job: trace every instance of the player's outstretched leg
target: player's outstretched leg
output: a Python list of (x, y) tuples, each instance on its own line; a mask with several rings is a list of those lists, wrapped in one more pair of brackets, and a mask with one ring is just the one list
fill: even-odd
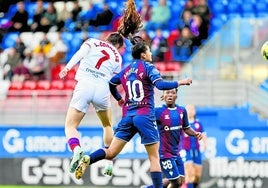
[(84, 155), (79, 162), (78, 166), (75, 171), (75, 176), (77, 179), (81, 179), (90, 163), (90, 157), (88, 155)]
[(73, 156), (70, 163), (69, 170), (71, 173), (74, 173), (79, 164), (79, 162), (82, 158), (84, 155), (84, 154), (83, 150), (79, 147), (75, 147), (74, 151)]

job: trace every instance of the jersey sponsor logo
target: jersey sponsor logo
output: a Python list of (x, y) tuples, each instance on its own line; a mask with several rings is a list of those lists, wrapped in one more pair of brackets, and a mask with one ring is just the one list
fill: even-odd
[(87, 68), (86, 67), (86, 72), (90, 72), (91, 74), (97, 78), (100, 76), (103, 77), (107, 76), (103, 73), (101, 72), (100, 72)]
[(164, 119), (170, 119), (170, 117), (167, 113), (164, 117)]
[(169, 127), (170, 126), (165, 125), (167, 126), (164, 126), (164, 130), (166, 131), (170, 131), (175, 130), (182, 129), (182, 125)]
[(69, 159), (55, 158), (24, 158), (21, 163), (21, 179), (24, 184), (37, 185), (41, 184), (48, 185), (85, 185), (92, 184), (98, 186), (106, 186), (108, 185), (117, 187), (122, 186), (134, 186), (136, 187), (142, 184), (150, 184), (151, 180), (149, 173), (150, 165), (149, 160), (133, 159), (117, 159), (114, 161), (113, 172), (113, 177), (108, 177), (104, 176), (102, 172), (105, 166), (105, 161), (101, 161), (89, 167), (85, 175), (86, 178), (78, 180), (75, 178), (73, 174), (70, 174), (68, 168), (70, 160)]

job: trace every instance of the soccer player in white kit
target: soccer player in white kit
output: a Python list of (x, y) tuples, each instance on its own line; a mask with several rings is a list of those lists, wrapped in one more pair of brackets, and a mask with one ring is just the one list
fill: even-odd
[(70, 166), (70, 171), (72, 174), (75, 170), (79, 160), (83, 155), (83, 151), (80, 146), (79, 135), (77, 129), (81, 121), (85, 115), (88, 109), (90, 104), (92, 104), (103, 126), (103, 138), (104, 144), (107, 148), (109, 146), (113, 136), (113, 130), (112, 126), (110, 94), (108, 82), (112, 75), (119, 72), (121, 70), (122, 58), (118, 50), (124, 45), (123, 38), (119, 33), (113, 33), (107, 38), (107, 42), (92, 38), (85, 41), (64, 68), (59, 74), (60, 78), (64, 78), (70, 69), (79, 62), (81, 62), (77, 70), (75, 77), (77, 81), (69, 107), (66, 118), (65, 127), (65, 133), (68, 140), (68, 143), (71, 149), (74, 153)]
[[(69, 171), (73, 174), (84, 154), (84, 152), (81, 148), (79, 138), (79, 133), (77, 129), (81, 121), (85, 115), (89, 107), (90, 103), (92, 103), (101, 122), (103, 127), (103, 140), (106, 147), (109, 147), (113, 137), (113, 130), (112, 125), (110, 97), (109, 83), (108, 83), (112, 76), (121, 71), (122, 58), (118, 50), (124, 45), (124, 37), (126, 38), (137, 33), (142, 26), (141, 18), (137, 15), (133, 0), (131, 0), (120, 20), (120, 24), (117, 32), (111, 33), (108, 37), (106, 41), (91, 38), (85, 41), (67, 64), (59, 74), (59, 78), (64, 78), (72, 67), (80, 61), (80, 64), (76, 73), (75, 78), (78, 81), (74, 90), (72, 99), (70, 103), (65, 122), (65, 134), (68, 140), (68, 144), (73, 152), (73, 156), (70, 164)], [(105, 168), (105, 174), (112, 176), (112, 161)]]

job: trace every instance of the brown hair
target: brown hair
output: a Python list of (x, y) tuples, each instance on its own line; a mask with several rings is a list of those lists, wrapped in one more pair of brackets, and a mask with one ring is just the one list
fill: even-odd
[(140, 15), (137, 11), (136, 9), (136, 5), (134, 0), (127, 0), (125, 3), (125, 7), (126, 7), (123, 13), (123, 16), (120, 18), (119, 23), (119, 27), (117, 31), (121, 34), (126, 38), (131, 39), (135, 34), (139, 32), (139, 31), (143, 26), (142, 19)]
[(135, 34), (139, 32), (139, 31), (143, 26), (142, 19), (139, 13), (137, 12), (136, 7), (134, 0), (127, 0), (125, 3), (125, 10), (124, 8), (123, 14), (119, 21), (119, 26), (117, 30), (117, 32), (112, 33), (108, 36), (107, 40), (113, 44), (114, 45), (119, 44), (119, 46), (120, 48), (123, 44), (123, 37), (129, 39), (133, 45), (142, 39), (138, 37), (134, 37)]

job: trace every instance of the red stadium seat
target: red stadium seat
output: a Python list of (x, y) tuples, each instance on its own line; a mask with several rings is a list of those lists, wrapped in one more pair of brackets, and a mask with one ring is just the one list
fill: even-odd
[(7, 97), (20, 97), (21, 93), (21, 89), (23, 88), (23, 82), (12, 81), (10, 84), (7, 95)]
[(24, 97), (33, 97), (33, 95), (37, 94), (34, 92), (37, 86), (37, 82), (33, 80), (26, 80), (25, 82), (24, 80), (23, 86), (21, 92), (21, 96)]
[(51, 82), (51, 86), (50, 91), (51, 95), (59, 97), (63, 97), (66, 96), (65, 87), (64, 81), (62, 80), (52, 80)]
[(51, 87), (51, 82), (48, 80), (39, 80), (37, 83), (36, 91), (37, 90), (49, 90)]
[(51, 82), (48, 80), (40, 80), (36, 82), (38, 83), (37, 84), (36, 91), (38, 95), (38, 97), (48, 97), (52, 94), (50, 94)]
[(51, 68), (51, 73), (50, 71), (51, 76), (51, 80), (59, 80), (60, 79), (58, 75), (64, 66), (65, 65), (59, 64), (57, 65), (56, 65), (52, 67)]
[(73, 90), (74, 89), (77, 82), (76, 80), (65, 80), (64, 85), (64, 89), (67, 90)]
[(64, 85), (64, 81), (62, 80), (52, 80), (51, 83), (51, 88), (49, 89), (54, 90), (63, 90), (65, 86)]
[(28, 80), (24, 81), (22, 89), (25, 90), (35, 90), (37, 86), (37, 82), (32, 80)]
[(177, 62), (167, 62), (166, 65), (166, 71), (170, 71), (179, 72), (181, 69), (181, 64)]
[(161, 72), (165, 71), (166, 69), (166, 67), (165, 62), (154, 62), (155, 67)]
[(9, 89), (10, 90), (21, 90), (23, 86), (23, 82), (12, 81), (10, 84)]

